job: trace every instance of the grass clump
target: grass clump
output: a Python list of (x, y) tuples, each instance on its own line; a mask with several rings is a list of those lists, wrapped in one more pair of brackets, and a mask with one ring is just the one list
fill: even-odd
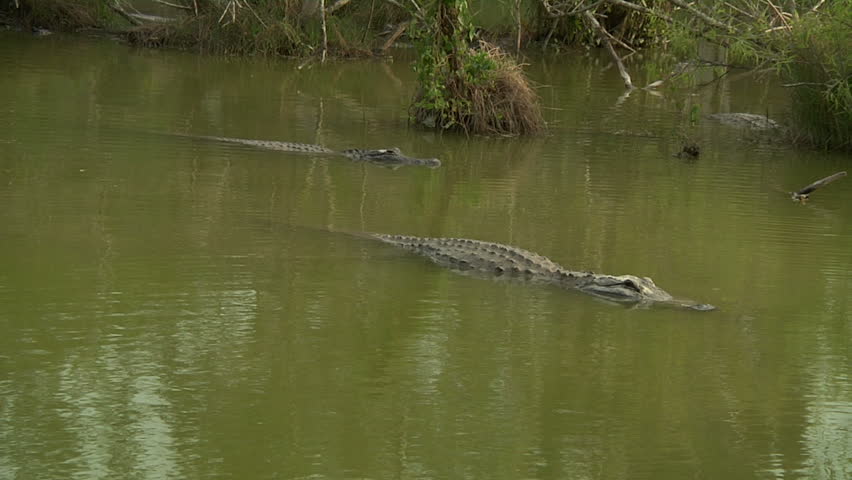
[(206, 53), (230, 55), (259, 55), (266, 56), (307, 54), (308, 50), (307, 35), (297, 26), (298, 2), (287, 0), (279, 2), (231, 3), (219, 4), (206, 0), (198, 2), (198, 12), (185, 15), (172, 22), (157, 24), (146, 24), (127, 31), (127, 37), (132, 43), (150, 47), (165, 47), (196, 50)]
[(494, 45), (475, 40), (475, 31), (471, 23), (467, 0), (436, 0), (426, 16), (421, 17), (415, 35), (419, 56), (415, 68), (418, 74), (419, 88), (412, 105), (412, 116), (417, 122), (431, 127), (477, 134), (506, 135), (533, 134), (543, 130), (544, 126), (537, 95), (531, 87), (519, 65)]
[(788, 42), (788, 60), (781, 71), (792, 90), (792, 115), (794, 134), (800, 140), (823, 148), (852, 150), (852, 90), (849, 83), (852, 78), (852, 54), (849, 49), (852, 44), (852, 0), (839, 0), (832, 4), (822, 14), (805, 16), (792, 27)]
[[(88, 28), (96, 28), (105, 23), (110, 16), (110, 11), (101, 0), (19, 0), (19, 2), (10, 1), (5, 7), (7, 13), (26, 28), (43, 28), (60, 31), (73, 31)], [(1, 11), (4, 7), (0, 7)]]
[[(213, 54), (269, 56), (311, 56), (321, 51), (323, 43), (320, 12), (306, 8), (307, 2), (300, 0), (267, 0), (214, 2), (210, 0), (197, 0), (198, 12), (191, 11), (176, 21), (163, 24), (146, 24), (130, 30), (127, 35), (131, 42), (145, 46), (190, 49)], [(326, 15), (329, 54), (341, 57), (369, 55), (374, 31), (390, 21), (400, 21), (402, 9), (384, 7), (381, 0), (374, 0), (367, 2), (350, 2), (333, 14)], [(327, 9), (332, 2), (326, 1)]]

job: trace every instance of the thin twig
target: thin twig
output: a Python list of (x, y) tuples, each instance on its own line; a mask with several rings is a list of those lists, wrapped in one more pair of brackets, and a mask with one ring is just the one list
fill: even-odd
[(422, 16), (423, 16), (423, 11), (422, 9), (415, 0), (410, 0), (410, 1), (414, 6), (416, 11)]
[(251, 6), (249, 2), (245, 2), (245, 5), (252, 13), (263, 26), (265, 28), (269, 28), (262, 18), (261, 18)]
[(622, 0), (607, 0), (607, 2), (613, 4), (617, 5), (651, 15), (654, 15), (670, 23), (673, 22), (673, 19), (664, 14), (652, 10), (640, 5), (635, 4)]
[(348, 4), (352, 0), (338, 0), (336, 3), (329, 7), (328, 8), (326, 13), (330, 15), (339, 9)]
[(722, 29), (727, 31), (733, 33), (733, 29), (729, 26), (717, 20), (702, 12), (690, 4), (688, 4), (681, 0), (668, 0), (669, 2), (686, 10), (687, 10), (706, 23), (714, 27)]
[(327, 55), (328, 43), (326, 21), (325, 0), (320, 0), (321, 22), (323, 38), (323, 49), (321, 59), (321, 63), (324, 64)]
[(725, 1), (725, 5), (734, 10), (748, 17), (753, 20), (757, 20), (757, 17), (737, 7), (729, 2)]
[(814, 82), (796, 82), (798, 83), (794, 83), (782, 84), (783, 87), (789, 87), (810, 86), (820, 86), (824, 87), (828, 85), (826, 83)]
[(163, 0), (152, 0), (156, 3), (167, 6), (173, 8), (187, 10), (192, 10), (192, 7), (187, 6), (168, 2)]
[[(617, 38), (610, 33), (605, 30), (604, 29), (604, 33), (614, 42), (621, 47), (627, 50), (629, 50), (631, 55), (637, 52), (636, 49), (633, 48), (628, 45), (621, 40)], [(623, 57), (627, 59), (627, 56)]]
[(228, 10), (231, 5), (230, 1), (225, 7), (217, 23), (221, 23), (225, 16), (228, 12)]
[(521, 41), (522, 31), (521, 4), (521, 0), (515, 0), (515, 7), (517, 18), (517, 28), (516, 49), (516, 53), (520, 54)]
[(380, 50), (383, 55), (395, 42), (403, 33), (407, 28), (409, 26), (409, 22), (403, 22), (398, 25), (396, 29), (386, 41), (383, 45)]
[(786, 12), (781, 12), (770, 0), (766, 0), (766, 2), (774, 12), (778, 18), (782, 23), (784, 28), (789, 30), (790, 26), (784, 14)]
[(366, 44), (366, 39), (371, 27), (372, 22), (374, 13), (375, 1), (376, 0), (372, 0), (371, 2), (370, 13), (368, 19), (368, 21), (365, 28), (364, 33), (361, 44)]
[(550, 5), (549, 0), (542, 0), (542, 4), (550, 17), (552, 18), (556, 18), (581, 14), (585, 12), (596, 8), (607, 0), (599, 0), (591, 5), (583, 6), (581, 1), (571, 10), (567, 12), (561, 11), (562, 5), (556, 6)]
[(395, 0), (385, 0), (385, 2), (389, 3), (396, 6), (401, 9), (409, 12), (416, 18), (421, 21), (423, 21), (424, 17), (418, 6), (418, 10), (412, 11), (408, 8), (402, 5)]
[(548, 46), (550, 40), (558, 24), (559, 20), (558, 18), (554, 18), (552, 24), (544, 41), (543, 46), (543, 50), (546, 50)]

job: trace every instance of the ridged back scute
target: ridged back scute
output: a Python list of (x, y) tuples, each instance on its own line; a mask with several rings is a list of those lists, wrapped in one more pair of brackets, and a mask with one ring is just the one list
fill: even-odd
[(549, 280), (559, 279), (561, 273), (569, 274), (565, 268), (545, 257), (520, 248), (497, 243), (461, 238), (435, 238), (398, 235), (373, 234), (375, 238), (406, 249), (430, 258), (442, 264), (465, 270), (472, 269), (499, 274), (524, 275)]
[(312, 153), (337, 153), (320, 145), (292, 142), (286, 142), (263, 140), (246, 139), (226, 137), (206, 136), (202, 138), (230, 143), (235, 143), (272, 150), (289, 152)]

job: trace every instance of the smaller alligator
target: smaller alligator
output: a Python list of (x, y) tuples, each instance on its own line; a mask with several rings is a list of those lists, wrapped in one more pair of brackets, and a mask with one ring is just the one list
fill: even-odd
[(301, 143), (259, 140), (213, 136), (181, 135), (192, 138), (239, 144), (272, 150), (290, 152), (320, 154), (342, 155), (354, 161), (369, 163), (387, 167), (412, 166), (424, 166), (435, 168), (441, 165), (440, 159), (432, 158), (423, 159), (405, 156), (397, 147), (381, 149), (347, 149), (338, 151), (330, 149), (320, 145)]
[(438, 264), (458, 271), (478, 273), (496, 277), (507, 276), (529, 281), (556, 285), (564, 288), (577, 290), (609, 301), (642, 305), (663, 304), (703, 311), (715, 310), (714, 306), (683, 299), (677, 299), (657, 286), (650, 278), (627, 275), (618, 276), (572, 271), (565, 268), (545, 257), (519, 248), (496, 243), (460, 238), (425, 238), (410, 236), (373, 233), (361, 233), (356, 235), (381, 241), (426, 257)]

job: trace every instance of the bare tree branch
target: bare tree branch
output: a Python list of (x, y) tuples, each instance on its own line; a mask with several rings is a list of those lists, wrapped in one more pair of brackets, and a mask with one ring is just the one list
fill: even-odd
[(187, 10), (192, 10), (192, 7), (191, 7), (184, 5), (172, 3), (162, 0), (152, 0), (156, 3), (164, 5), (173, 8)]
[(411, 10), (411, 9), (402, 5), (395, 0), (385, 0), (386, 2), (396, 6), (406, 11), (408, 11), (416, 18), (421, 21), (425, 19), (421, 8), (412, 0), (412, 4), (413, 2), (416, 10)]
[(841, 171), (812, 183), (795, 192), (791, 192), (791, 195), (794, 200), (806, 200), (813, 191), (834, 181), (844, 177), (847, 175), (847, 171)]
[(338, 1), (326, 9), (326, 13), (330, 15), (331, 14), (332, 14), (339, 9), (348, 4), (352, 0), (338, 0)]
[(323, 47), (321, 59), (321, 63), (324, 63), (326, 59), (328, 46), (327, 28), (326, 23), (326, 17), (325, 0), (320, 0), (321, 25), (322, 29), (323, 39)]
[(662, 13), (647, 8), (643, 6), (628, 2), (624, 0), (607, 0), (607, 2), (613, 4), (638, 11), (649, 15), (653, 15), (666, 21), (672, 24), (673, 19)]
[(667, 0), (671, 3), (688, 11), (709, 25), (722, 29), (730, 33), (734, 33), (733, 29), (729, 26), (705, 14), (693, 6), (681, 0)]
[(599, 0), (589, 5), (584, 6), (582, 1), (578, 2), (571, 10), (567, 11), (561, 10), (568, 6), (567, 3), (565, 5), (561, 4), (555, 6), (550, 4), (550, 0), (542, 0), (542, 5), (545, 9), (551, 18), (556, 18), (566, 16), (578, 15), (590, 10), (593, 10), (606, 1), (607, 0)]
[(130, 23), (135, 26), (141, 25), (141, 22), (135, 18), (129, 15), (120, 5), (117, 0), (113, 3), (107, 3), (108, 7)]
[(789, 16), (789, 14), (784, 15), (786, 12), (779, 11), (778, 7), (768, 0), (766, 2), (774, 12), (782, 24), (782, 29), (786, 29), (788, 30), (791, 28), (787, 20), (786, 16)]
[(627, 88), (631, 90), (634, 88), (630, 75), (626, 70), (621, 59), (613, 47), (609, 39), (609, 35), (596, 19), (593, 14), (587, 10), (583, 14), (586, 19), (598, 33), (601, 41), (607, 49), (617, 65), (619, 72)]
[(725, 1), (725, 5), (733, 10), (738, 12), (744, 15), (753, 20), (757, 20), (756, 16), (741, 9), (734, 5), (729, 2)]
[(252, 13), (263, 26), (265, 28), (269, 28), (268, 26), (261, 17), (257, 14), (255, 10), (253, 9), (248, 1), (247, 2), (246, 0), (245, 5)]
[(409, 26), (409, 22), (401, 22), (395, 30), (385, 42), (381, 48), (380, 47), (380, 52), (383, 54), (390, 48)]

